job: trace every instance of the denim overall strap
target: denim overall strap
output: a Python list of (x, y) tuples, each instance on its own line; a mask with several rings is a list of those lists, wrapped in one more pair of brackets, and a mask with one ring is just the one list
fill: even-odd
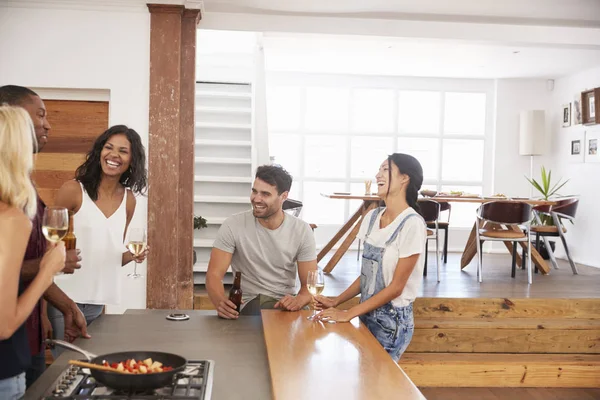
[(412, 217), (418, 217), (422, 219), (422, 218), (419, 214), (413, 213), (414, 214), (410, 214), (404, 218), (391, 236), (385, 244), (386, 247), (393, 243), (395, 239), (396, 239), (404, 225), (406, 221)]
[(366, 235), (364, 239), (365, 243), (370, 234), (375, 223), (379, 214), (383, 209), (383, 207), (378, 207), (373, 213), (371, 217)]

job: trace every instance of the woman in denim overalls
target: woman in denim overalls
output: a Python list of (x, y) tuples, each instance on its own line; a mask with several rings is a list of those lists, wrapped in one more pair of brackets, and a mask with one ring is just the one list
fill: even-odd
[[(395, 153), (382, 163), (377, 177), (378, 195), (385, 201), (386, 207), (381, 207), (369, 212), (361, 224), (361, 231), (364, 242), (361, 275), (349, 288), (336, 298), (332, 299), (322, 296), (317, 296), (318, 306), (328, 309), (319, 314), (319, 319), (340, 322), (346, 322), (358, 316), (393, 359), (397, 362), (410, 342), (414, 329), (412, 304), (421, 284), (423, 267), (422, 256), (424, 252), (426, 236), (426, 224), (418, 213), (417, 196), (423, 180), (423, 172), (420, 163), (411, 155)], [(348, 310), (337, 310), (336, 306), (356, 296), (359, 292), (361, 295), (360, 304)], [(398, 253), (398, 258), (389, 258)], [(386, 252), (391, 254), (384, 260)]]

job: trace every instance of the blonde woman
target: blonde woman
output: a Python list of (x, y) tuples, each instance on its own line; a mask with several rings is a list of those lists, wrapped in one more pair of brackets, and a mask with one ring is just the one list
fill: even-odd
[(62, 270), (65, 262), (65, 249), (63, 243), (49, 247), (40, 264), (40, 271), (30, 285), (24, 291), (19, 279), (20, 271), (31, 230), (31, 218), (35, 215), (37, 207), (36, 193), (30, 178), (33, 165), (34, 135), (33, 125), (28, 113), (21, 108), (0, 106), (0, 305), (0, 371), (0, 399), (20, 399), (25, 391), (25, 371), (31, 359), (24, 322), (29, 316), (45, 290), (52, 284), (54, 274)]

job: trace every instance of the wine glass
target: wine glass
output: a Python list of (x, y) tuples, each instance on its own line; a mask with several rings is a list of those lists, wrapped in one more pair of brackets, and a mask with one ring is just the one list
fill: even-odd
[[(134, 257), (138, 257), (140, 255), (145, 251), (147, 244), (147, 237), (146, 230), (142, 228), (131, 228), (129, 235), (129, 241), (127, 247), (130, 252)], [(139, 262), (135, 261), (134, 268), (134, 272), (127, 275), (134, 280), (143, 276), (137, 273), (137, 266)]]
[[(55, 244), (61, 241), (68, 231), (69, 221), (68, 210), (63, 207), (46, 207), (44, 211), (42, 222), (42, 231), (47, 240)], [(58, 272), (54, 275), (61, 275), (63, 272)]]
[(312, 315), (308, 316), (307, 319), (312, 320), (316, 316), (317, 312), (314, 303), (315, 299), (314, 296), (319, 295), (323, 292), (325, 284), (323, 271), (319, 269), (315, 270), (308, 271), (307, 283), (307, 287), (309, 292), (313, 297), (313, 311)]

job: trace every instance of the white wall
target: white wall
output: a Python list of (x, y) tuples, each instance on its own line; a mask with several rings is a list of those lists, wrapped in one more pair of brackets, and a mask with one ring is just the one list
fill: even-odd
[[(585, 126), (578, 125), (567, 128), (562, 128), (562, 105), (573, 101), (575, 95), (586, 89), (600, 87), (600, 67), (556, 80), (555, 86), (547, 112), (550, 118), (550, 132), (552, 139), (551, 153), (543, 159), (547, 166), (552, 168), (553, 179), (561, 177), (570, 180), (561, 192), (565, 194), (575, 194), (580, 196), (580, 202), (574, 226), (567, 222), (567, 239), (572, 256), (576, 262), (600, 268), (600, 256), (596, 247), (600, 242), (600, 215), (597, 204), (600, 197), (600, 163), (570, 163), (570, 143), (577, 135), (586, 130), (600, 131), (600, 125)], [(562, 245), (557, 244), (557, 254), (564, 255)]]
[[(530, 156), (519, 156), (519, 112), (526, 110), (545, 110), (549, 106), (551, 93), (546, 88), (546, 80), (540, 79), (502, 79), (496, 81), (496, 109), (494, 167), (494, 192), (504, 194), (508, 196), (529, 196), (531, 186), (525, 178), (530, 172)], [(534, 176), (539, 176), (539, 167), (541, 160), (539, 156), (534, 156)]]
[[(37, 88), (62, 89), (76, 88), (103, 89), (110, 91), (109, 125), (126, 124), (132, 127), (141, 135), (143, 143), (147, 146), (148, 138), (149, 60), (149, 43), (150, 21), (148, 11), (132, 12), (95, 11), (30, 8), (0, 8), (0, 52), (3, 56), (0, 65), (0, 84), (14, 84)], [(132, 266), (124, 267), (121, 274), (123, 294), (121, 307), (109, 307), (107, 311), (113, 313), (123, 312), (126, 308), (146, 308), (146, 279), (132, 280), (125, 276), (132, 270)], [(147, 198), (139, 198), (132, 226), (145, 227), (147, 222)], [(145, 275), (145, 263), (137, 268)]]

